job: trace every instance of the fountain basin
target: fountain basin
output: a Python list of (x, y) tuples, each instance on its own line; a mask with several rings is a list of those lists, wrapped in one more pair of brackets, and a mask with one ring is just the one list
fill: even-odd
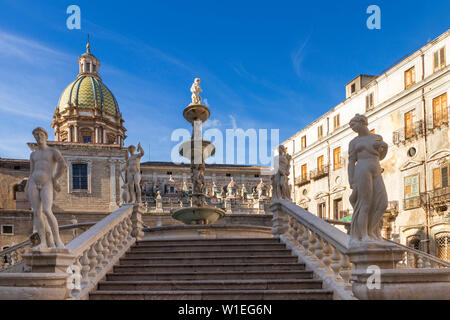
[(181, 208), (173, 212), (172, 217), (177, 220), (181, 221), (185, 224), (191, 225), (194, 224), (212, 224), (225, 215), (225, 211), (219, 208), (213, 207), (189, 207), (185, 208)]

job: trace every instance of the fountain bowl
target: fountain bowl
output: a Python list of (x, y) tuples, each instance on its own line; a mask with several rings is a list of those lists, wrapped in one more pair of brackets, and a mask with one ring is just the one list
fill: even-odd
[(225, 216), (225, 211), (219, 208), (206, 206), (204, 207), (190, 207), (182, 208), (175, 210), (172, 214), (172, 218), (173, 218), (182, 222), (189, 225), (196, 224), (211, 224), (215, 222), (219, 219)]

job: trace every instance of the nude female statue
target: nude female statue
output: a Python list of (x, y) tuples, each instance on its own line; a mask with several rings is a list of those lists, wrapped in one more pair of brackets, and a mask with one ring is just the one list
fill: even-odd
[(351, 141), (349, 145), (349, 159), (348, 170), (349, 182), (352, 190), (353, 190), (349, 200), (354, 210), (351, 225), (350, 238), (351, 236), (351, 245), (355, 245), (359, 242), (376, 242), (382, 240), (380, 232), (382, 223), (382, 217), (387, 207), (387, 195), (384, 183), (381, 174), (381, 169), (379, 161), (384, 159), (387, 153), (388, 146), (379, 135), (369, 133), (367, 118), (362, 115), (356, 114), (350, 122), (350, 126), (352, 130), (358, 133), (358, 136)]
[(128, 156), (128, 151), (125, 156), (126, 162), (126, 166), (121, 170), (126, 172), (126, 183), (128, 187), (130, 199), (129, 200), (133, 203), (137, 202), (141, 204), (141, 190), (140, 183), (141, 179), (140, 168), (140, 160), (144, 155), (144, 151), (139, 142), (137, 149), (141, 153), (135, 154), (136, 147), (132, 145), (127, 148), (131, 156)]
[(202, 90), (200, 86), (200, 78), (195, 78), (190, 90), (191, 90), (192, 94), (191, 99), (192, 97), (192, 103), (190, 104), (201, 104), (202, 102), (202, 100), (199, 94), (203, 91)]
[(30, 175), (25, 190), (32, 207), (33, 213), (33, 223), (40, 239), (40, 244), (35, 249), (54, 248), (64, 248), (64, 245), (60, 238), (57, 220), (52, 212), (52, 207), (54, 191), (59, 192), (60, 187), (56, 180), (63, 174), (67, 166), (65, 159), (58, 150), (48, 147), (47, 143), (48, 135), (44, 128), (39, 127), (34, 129), (32, 133), (37, 142), (37, 149), (30, 154)]

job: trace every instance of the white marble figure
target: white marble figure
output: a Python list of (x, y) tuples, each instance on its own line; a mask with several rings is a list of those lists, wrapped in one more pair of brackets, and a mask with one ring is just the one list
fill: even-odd
[(287, 149), (282, 145), (279, 146), (278, 165), (278, 171), (272, 176), (271, 181), (272, 179), (273, 193), (272, 198), (275, 200), (291, 200), (290, 192), (290, 188), (288, 179), (289, 179), (291, 156), (287, 153)]
[(381, 234), (382, 218), (388, 204), (388, 199), (384, 183), (381, 174), (381, 169), (379, 161), (384, 159), (387, 153), (388, 147), (380, 135), (371, 134), (368, 129), (368, 122), (366, 117), (362, 115), (357, 114), (350, 120), (350, 128), (359, 134), (349, 143), (349, 158), (348, 169), (349, 183), (352, 189), (352, 193), (349, 199), (354, 211), (353, 214), (350, 233), (351, 240), (350, 245), (354, 246), (364, 242), (375, 242), (382, 241)]
[(135, 154), (136, 148), (134, 145), (128, 146), (129, 156), (127, 151), (125, 155), (126, 165), (121, 171), (126, 171), (126, 183), (128, 187), (130, 199), (128, 200), (132, 203), (141, 203), (141, 190), (140, 183), (141, 179), (140, 166), (140, 160), (144, 155), (144, 151), (139, 142), (137, 150), (141, 153)]
[(65, 159), (57, 149), (51, 148), (47, 145), (48, 134), (43, 128), (39, 127), (34, 129), (32, 133), (37, 142), (37, 148), (30, 154), (30, 175), (25, 190), (33, 211), (33, 225), (39, 236), (40, 240), (40, 244), (34, 248), (38, 250), (48, 248), (64, 248), (64, 245), (60, 237), (58, 223), (52, 211), (54, 192), (60, 192), (60, 187), (57, 181), (64, 172), (67, 166)]
[(195, 78), (190, 90), (191, 90), (192, 94), (191, 99), (192, 97), (192, 105), (196, 104), (200, 105), (202, 102), (202, 100), (199, 94), (203, 91), (202, 90), (200, 86), (200, 78)]

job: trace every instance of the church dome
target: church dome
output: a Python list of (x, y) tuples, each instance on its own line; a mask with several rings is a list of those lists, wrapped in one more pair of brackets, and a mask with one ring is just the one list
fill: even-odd
[(99, 78), (92, 75), (80, 75), (78, 78), (66, 87), (61, 96), (57, 105), (58, 112), (62, 113), (67, 108), (71, 106), (77, 108), (100, 109), (113, 116), (118, 116), (120, 113), (118, 104), (112, 92), (107, 87)]

